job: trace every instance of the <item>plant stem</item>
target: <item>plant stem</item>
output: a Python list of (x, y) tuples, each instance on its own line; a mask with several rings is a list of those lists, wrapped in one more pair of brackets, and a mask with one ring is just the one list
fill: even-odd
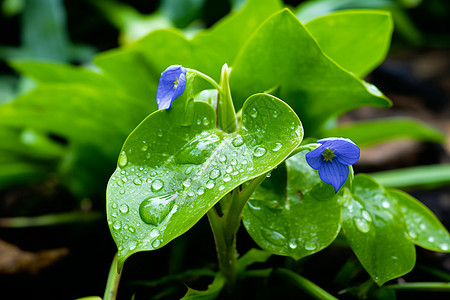
[(213, 79), (207, 75), (194, 69), (186, 68), (187, 71), (193, 73), (194, 73), (198, 76), (207, 81), (216, 89), (217, 89), (220, 94), (221, 92), (221, 88), (217, 82)]
[(22, 217), (4, 218), (0, 218), (0, 227), (17, 228), (33, 227), (44, 226), (50, 226), (66, 224), (81, 223), (87, 223), (102, 220), (103, 216), (103, 212), (69, 212), (65, 213), (43, 215), (34, 217)]
[(283, 268), (275, 269), (275, 274), (277, 274), (284, 278), (288, 279), (311, 296), (316, 299), (323, 300), (339, 300), (333, 296), (312, 282), (296, 273), (288, 269)]
[(113, 259), (108, 276), (107, 283), (104, 295), (103, 300), (114, 300), (116, 299), (118, 287), (120, 282), (121, 274), (122, 272), (118, 273), (117, 269), (118, 261), (118, 257), (117, 253), (116, 253)]
[(450, 290), (450, 283), (448, 282), (411, 282), (413, 283), (410, 283), (396, 284), (386, 286), (397, 291), (401, 290), (404, 291), (424, 291), (445, 292), (449, 292)]

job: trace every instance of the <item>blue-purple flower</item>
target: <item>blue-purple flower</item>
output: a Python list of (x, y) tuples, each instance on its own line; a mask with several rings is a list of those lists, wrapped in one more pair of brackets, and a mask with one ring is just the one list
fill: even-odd
[(321, 145), (310, 152), (307, 153), (305, 157), (308, 164), (314, 169), (319, 170), (319, 176), (324, 182), (332, 185), (336, 193), (347, 179), (349, 172), (349, 165), (352, 165), (357, 162), (360, 156), (360, 148), (349, 139), (339, 138), (326, 138), (317, 141)]
[(157, 104), (159, 109), (168, 109), (171, 105), (174, 100), (182, 94), (185, 88), (186, 84), (186, 69), (180, 65), (170, 65), (166, 70), (162, 72), (157, 90), (156, 97)]

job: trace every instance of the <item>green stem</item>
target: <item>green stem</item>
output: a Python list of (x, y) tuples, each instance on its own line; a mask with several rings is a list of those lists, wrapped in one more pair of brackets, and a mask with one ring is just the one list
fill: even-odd
[(65, 224), (83, 223), (87, 223), (102, 220), (104, 216), (103, 217), (103, 212), (69, 212), (67, 213), (51, 214), (38, 216), (34, 217), (24, 217), (4, 218), (0, 218), (0, 227), (17, 228), (60, 225)]
[(450, 290), (450, 283), (448, 282), (412, 282), (414, 283), (410, 283), (396, 284), (386, 286), (397, 291), (423, 291), (444, 292), (449, 292)]
[(209, 82), (214, 88), (218, 90), (219, 93), (222, 93), (221, 88), (217, 82), (213, 79), (207, 75), (194, 69), (186, 68), (187, 71), (195, 74), (205, 80)]
[(104, 295), (103, 300), (114, 300), (116, 299), (118, 287), (120, 282), (121, 274), (122, 272), (118, 273), (117, 269), (118, 267), (118, 257), (117, 253), (116, 253), (113, 259), (108, 276), (107, 283)]
[(333, 296), (312, 282), (296, 273), (288, 269), (283, 268), (275, 269), (275, 274), (280, 275), (280, 276), (290, 280), (290, 281), (303, 290), (311, 296), (316, 299), (323, 300), (339, 300)]

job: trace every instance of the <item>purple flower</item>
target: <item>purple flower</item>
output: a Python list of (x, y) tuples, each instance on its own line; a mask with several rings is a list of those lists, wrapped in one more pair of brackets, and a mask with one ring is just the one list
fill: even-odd
[(339, 138), (327, 138), (325, 139), (318, 140), (320, 146), (310, 152), (307, 153), (305, 157), (308, 164), (314, 169), (319, 170), (319, 176), (324, 182), (332, 185), (336, 193), (347, 179), (349, 172), (349, 165), (352, 165), (357, 162), (360, 156), (360, 148), (349, 139)]
[(171, 105), (174, 100), (182, 94), (185, 88), (186, 84), (186, 69), (180, 65), (170, 65), (166, 70), (162, 72), (157, 90), (156, 97), (157, 104), (159, 109), (168, 109)]

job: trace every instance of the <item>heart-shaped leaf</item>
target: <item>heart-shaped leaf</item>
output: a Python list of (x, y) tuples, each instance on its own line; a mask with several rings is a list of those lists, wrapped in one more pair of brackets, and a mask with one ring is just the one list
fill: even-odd
[(389, 192), (391, 196), (397, 200), (400, 206), (407, 224), (408, 234), (414, 243), (422, 247), (433, 251), (444, 252), (450, 252), (449, 248), (450, 246), (450, 236), (448, 232), (431, 211), (424, 205), (409, 195), (401, 191), (390, 188)]
[(231, 190), (248, 180), (270, 171), (283, 161), (301, 142), (303, 135), (301, 123), (294, 111), (282, 101), (270, 95), (264, 94), (255, 94), (247, 100), (243, 108), (241, 127), (236, 132), (228, 134), (216, 128), (216, 113), (211, 106), (203, 102), (195, 102), (192, 123), (188, 126), (184, 126), (183, 110), (175, 104), (171, 110), (159, 110), (149, 116), (134, 130), (125, 143), (118, 161), (118, 167), (108, 183), (107, 196), (107, 207), (108, 221), (112, 235), (119, 249), (119, 264), (122, 265), (126, 258), (135, 252), (160, 248), (189, 229), (219, 200)]
[(330, 245), (340, 231), (341, 211), (340, 204), (332, 186), (322, 182), (316, 170), (312, 169), (306, 162), (305, 155), (308, 151), (305, 150), (286, 160), (286, 169), (281, 166), (272, 172), (270, 179), (265, 181), (248, 202), (244, 211), (244, 225), (251, 236), (260, 247), (275, 254), (290, 256), (297, 259), (313, 254)]
[(387, 281), (410, 272), (415, 263), (415, 248), (408, 235), (403, 215), (397, 203), (382, 186), (366, 175), (357, 175), (353, 182), (353, 191), (345, 190), (344, 195), (344, 203), (342, 215), (342, 225), (343, 231), (352, 249), (363, 266), (377, 284), (381, 285)]

